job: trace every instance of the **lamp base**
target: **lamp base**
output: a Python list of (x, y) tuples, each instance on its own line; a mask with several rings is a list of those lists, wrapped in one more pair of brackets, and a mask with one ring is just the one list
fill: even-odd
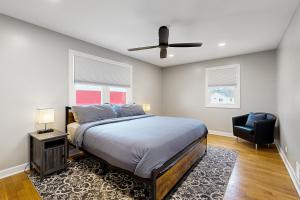
[(52, 132), (55, 130), (53, 129), (45, 129), (43, 130), (38, 130), (37, 133), (40, 134)]

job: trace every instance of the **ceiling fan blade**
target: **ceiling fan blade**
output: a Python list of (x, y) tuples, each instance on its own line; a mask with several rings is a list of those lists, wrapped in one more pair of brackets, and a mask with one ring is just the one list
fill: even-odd
[(137, 51), (142, 50), (156, 48), (160, 46), (157, 45), (155, 46), (149, 46), (134, 48), (128, 49), (128, 51)]
[(167, 45), (168, 43), (169, 33), (169, 29), (165, 26), (161, 26), (159, 29), (159, 44), (162, 45)]
[(204, 44), (202, 43), (172, 43), (174, 44), (170, 44), (167, 46), (172, 47), (200, 47)]
[(166, 58), (167, 56), (167, 49), (165, 48), (161, 48), (160, 54), (160, 58)]

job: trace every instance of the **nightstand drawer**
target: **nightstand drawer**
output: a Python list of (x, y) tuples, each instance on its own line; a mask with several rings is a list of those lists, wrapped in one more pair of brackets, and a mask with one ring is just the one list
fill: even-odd
[[(45, 174), (48, 174), (53, 172), (64, 168), (66, 163), (65, 162), (65, 152), (66, 152), (64, 144), (59, 146), (45, 148), (45, 170), (44, 168)], [(46, 147), (46, 144), (45, 145)]]

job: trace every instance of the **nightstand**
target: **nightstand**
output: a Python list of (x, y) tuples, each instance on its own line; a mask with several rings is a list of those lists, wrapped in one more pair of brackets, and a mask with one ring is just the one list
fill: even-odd
[(29, 133), (30, 139), (30, 169), (34, 169), (40, 174), (41, 180), (44, 176), (52, 173), (66, 168), (67, 166), (68, 151), (68, 147), (67, 134), (63, 132), (58, 131), (57, 129), (52, 132), (40, 134), (36, 133), (38, 132)]

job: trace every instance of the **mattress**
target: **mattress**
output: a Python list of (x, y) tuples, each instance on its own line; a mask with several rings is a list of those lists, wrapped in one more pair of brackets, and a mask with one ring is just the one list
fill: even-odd
[(167, 161), (197, 139), (204, 137), (207, 133), (207, 127), (200, 121), (195, 119), (168, 117), (141, 115), (143, 116), (138, 116), (122, 118), (118, 118), (83, 124), (76, 129), (73, 139), (74, 144), (95, 155), (113, 165), (131, 172), (140, 177), (145, 178), (150, 178), (153, 170), (160, 167)]

